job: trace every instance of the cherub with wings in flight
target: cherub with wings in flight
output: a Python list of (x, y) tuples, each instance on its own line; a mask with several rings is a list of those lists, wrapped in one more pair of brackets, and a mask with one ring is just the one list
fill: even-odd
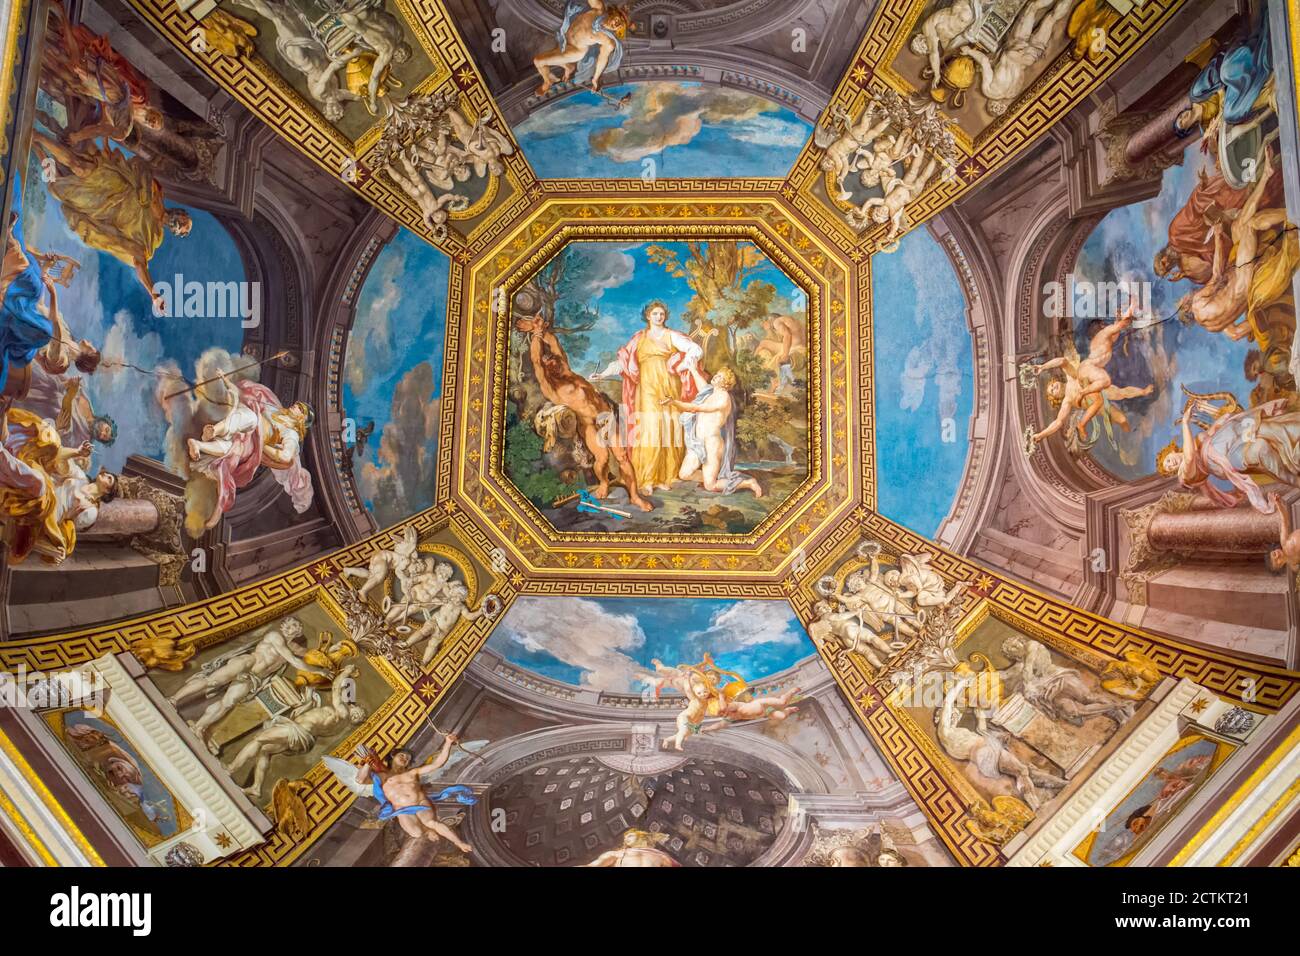
[(395, 750), (387, 763), (368, 747), (358, 747), (356, 753), (363, 760), (360, 768), (340, 758), (325, 756), (324, 761), (339, 782), (359, 796), (371, 797), (379, 803), (376, 819), (382, 822), (395, 817), (407, 836), (436, 842), (441, 836), (467, 855), (473, 851), (471, 845), (461, 840), (454, 830), (439, 820), (434, 804), (441, 801), (453, 801), (470, 806), (476, 802), (470, 788), (463, 785), (450, 785), (439, 790), (425, 789), (449, 768), (487, 745), (488, 740), (475, 741), (462, 745), (456, 733), (445, 734), (442, 749), (424, 765), (413, 766), (413, 755), (406, 749)]
[(721, 718), (728, 723), (764, 719), (775, 723), (784, 720), (799, 709), (790, 705), (799, 693), (799, 687), (774, 696), (757, 696), (740, 675), (717, 667), (710, 654), (705, 654), (703, 664), (668, 667), (656, 659), (651, 662), (655, 669), (654, 682), (657, 695), (666, 686), (673, 686), (686, 697), (686, 703), (676, 720), (677, 734), (664, 745), (681, 751), (687, 737), (705, 732), (704, 721), (708, 718)]

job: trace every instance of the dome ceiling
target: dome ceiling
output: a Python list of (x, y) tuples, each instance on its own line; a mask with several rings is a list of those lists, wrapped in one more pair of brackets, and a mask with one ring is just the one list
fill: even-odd
[(773, 844), (784, 817), (789, 795), (759, 773), (705, 759), (684, 759), (673, 770), (646, 775), (623, 773), (595, 759), (576, 757), (524, 768), (517, 776), (498, 785), (489, 796), (494, 806), (505, 809), (507, 850), (522, 864), (550, 866), (570, 864), (616, 842), (629, 829), (648, 829), (665, 837), (661, 844), (689, 866), (746, 866)]

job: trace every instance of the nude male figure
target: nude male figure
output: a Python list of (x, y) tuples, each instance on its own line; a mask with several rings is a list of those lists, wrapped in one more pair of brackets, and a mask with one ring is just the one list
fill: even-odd
[[(255, 767), (250, 785), (243, 788), (250, 797), (256, 798), (262, 791), (271, 760), (274, 756), (303, 754), (309, 752), (322, 736), (335, 733), (349, 726), (362, 724), (367, 716), (365, 709), (349, 701), (359, 669), (354, 663), (342, 667), (332, 682), (330, 703), (275, 716), (268, 720), (240, 751), (228, 768), (233, 777), (241, 777), (251, 763)], [(317, 700), (314, 691), (309, 699)]]
[[(1086, 359), (1078, 359), (1071, 345), (1068, 355), (1053, 359), (1035, 367), (1036, 375), (1060, 367), (1065, 373), (1064, 381), (1054, 380), (1047, 386), (1046, 394), (1050, 402), (1060, 402), (1060, 410), (1055, 420), (1031, 437), (1035, 443), (1061, 430), (1075, 408), (1087, 409), (1076, 427), (1081, 438), (1086, 438), (1086, 426), (1104, 407), (1103, 397), (1112, 403), (1151, 394), (1154, 387), (1115, 386), (1106, 368), (1112, 357), (1114, 347), (1120, 335), (1132, 325), (1134, 320), (1134, 307), (1130, 305), (1129, 309), (1114, 322), (1093, 334)], [(1122, 428), (1129, 429), (1127, 418), (1112, 404), (1108, 417)]]
[(852, 196), (844, 187), (844, 181), (848, 174), (854, 170), (857, 157), (870, 146), (893, 120), (881, 107), (879, 102), (873, 98), (865, 105), (861, 114), (856, 122), (852, 122), (843, 109), (833, 109), (832, 116), (842, 124), (842, 131), (826, 148), (819, 165), (822, 170), (833, 173), (837, 198), (845, 202)]
[[(1261, 256), (1259, 238), (1262, 233), (1286, 224), (1286, 208), (1258, 209), (1273, 172), (1272, 152), (1265, 150), (1262, 170), (1248, 200), (1237, 213), (1232, 223), (1230, 236), (1222, 221), (1214, 223), (1215, 252), (1211, 278), (1203, 287), (1183, 297), (1178, 304), (1179, 314), (1212, 332), (1223, 332), (1235, 341), (1251, 334), (1251, 323), (1246, 319), (1250, 293)], [(1235, 257), (1230, 265), (1227, 258), (1235, 246)]]
[(758, 481), (734, 471), (724, 476), (722, 469), (729, 450), (724, 432), (733, 414), (734, 406), (729, 389), (736, 387), (736, 377), (730, 369), (724, 368), (715, 373), (710, 381), (705, 381), (697, 369), (691, 368), (700, 392), (712, 388), (707, 395), (702, 394), (694, 402), (685, 402), (678, 399), (664, 399), (663, 404), (694, 416), (696, 438), (704, 450), (703, 460), (690, 441), (678, 476), (680, 480), (689, 480), (699, 472), (702, 487), (708, 492), (728, 494), (742, 488), (750, 490), (756, 498), (763, 498), (764, 492)]
[(897, 135), (888, 135), (880, 138), (871, 149), (859, 151), (853, 169), (859, 173), (859, 182), (866, 187), (875, 187), (892, 177), (895, 165), (912, 154), (915, 144), (910, 130), (904, 129)]
[(303, 657), (307, 649), (301, 641), (303, 627), (297, 618), (287, 618), (276, 627), (266, 632), (253, 647), (230, 658), (211, 671), (198, 674), (188, 679), (168, 701), (178, 709), (202, 697), (215, 697), (199, 718), (189, 724), (213, 755), (217, 755), (220, 749), (210, 738), (211, 729), (223, 719), (241, 702), (252, 696), (264, 682), (287, 664), (295, 670), (329, 676), (327, 671), (307, 664)]
[(1077, 0), (1032, 0), (1018, 15), (994, 59), (977, 46), (968, 44), (960, 47), (958, 52), (972, 58), (980, 68), (980, 90), (987, 99), (986, 107), (993, 116), (1002, 116), (1029, 83), (1031, 68), (1043, 58), (1057, 26), (1070, 12)]
[(1090, 687), (1075, 669), (1055, 664), (1046, 646), (1034, 640), (1014, 635), (1003, 642), (1002, 652), (1013, 664), (999, 673), (1009, 687), (1017, 687), (1027, 700), (1046, 712), (1079, 727), (1088, 718), (1095, 715), (1107, 715), (1119, 725), (1132, 716), (1132, 704), (1118, 699), (1103, 691)]
[(446, 734), (441, 751), (426, 766), (412, 767), (412, 754), (405, 750), (396, 750), (390, 759), (390, 769), (386, 771), (375, 770), (369, 765), (362, 766), (357, 773), (357, 782), (364, 784), (378, 778), (382, 792), (404, 832), (411, 837), (436, 842), (440, 837), (449, 841), (464, 853), (472, 853), (472, 846), (460, 839), (454, 830), (439, 821), (434, 807), (422, 788), (421, 778), (435, 773), (447, 763), (452, 749), (459, 741), (457, 734)]
[(877, 631), (891, 630), (899, 639), (916, 637), (920, 633), (911, 622), (916, 619), (915, 611), (901, 589), (901, 572), (897, 570), (882, 571), (878, 544), (870, 550), (870, 567), (855, 571), (846, 578), (842, 592), (831, 595), (844, 610), (854, 612), (860, 622)]
[(583, 866), (588, 867), (611, 868), (620, 867), (676, 867), (681, 865), (664, 851), (658, 849), (656, 844), (664, 842), (668, 839), (668, 835), (633, 829), (625, 832), (621, 848), (604, 852)]
[(603, 0), (587, 0), (590, 9), (572, 16), (567, 34), (561, 37), (561, 44), (535, 55), (533, 62), (543, 81), (536, 91), (536, 95), (544, 96), (557, 81), (551, 69), (556, 66), (562, 70), (561, 81), (569, 81), (592, 47), (597, 48), (597, 56), (590, 82), (592, 91), (599, 91), (601, 77), (620, 43), (620, 39), (632, 26), (622, 8), (611, 5), (608, 10)]
[(937, 736), (944, 751), (955, 760), (969, 762), (984, 777), (994, 779), (1003, 776), (1013, 778), (1019, 796), (1032, 809), (1038, 809), (1051, 796), (1041, 793), (1040, 788), (1060, 790), (1069, 782), (1019, 758), (997, 734), (976, 732), (960, 725), (963, 713), (957, 702), (966, 692), (975, 677), (969, 676), (955, 682), (945, 695), (942, 707), (934, 716)]
[(771, 389), (776, 394), (784, 385), (794, 383), (792, 366), (794, 353), (805, 349), (806, 334), (804, 328), (793, 316), (782, 314), (771, 316), (761, 324), (768, 337), (763, 338), (754, 349), (756, 354), (764, 356), (773, 369), (774, 373)]
[[(901, 237), (912, 225), (905, 207), (917, 197), (940, 169), (940, 160), (914, 145), (909, 150), (911, 157), (902, 177), (895, 176), (887, 172), (882, 176), (883, 197), (869, 197), (859, 207), (848, 214), (850, 224), (860, 230), (870, 223), (890, 225), (880, 251), (891, 252), (896, 250)], [(952, 168), (945, 162), (943, 172), (945, 178), (952, 176)]]
[(434, 607), (441, 601), (454, 574), (453, 566), (446, 562), (439, 562), (432, 558), (414, 561), (403, 584), (403, 594), (401, 599), (390, 604), (386, 611), (385, 620), (388, 625), (398, 625), (406, 623), (412, 614), (420, 613)]
[(448, 586), (440, 606), (430, 615), (426, 615), (426, 621), (423, 630), (429, 638), (422, 656), (422, 662), (428, 664), (434, 657), (451, 630), (459, 620), (473, 621), (488, 613), (483, 606), (473, 610), (468, 607), (469, 592), (464, 582), (451, 582)]
[(863, 622), (856, 610), (835, 610), (828, 601), (820, 601), (814, 607), (815, 619), (809, 627), (809, 635), (820, 648), (829, 636), (842, 644), (848, 652), (861, 654), (877, 671), (899, 651)]

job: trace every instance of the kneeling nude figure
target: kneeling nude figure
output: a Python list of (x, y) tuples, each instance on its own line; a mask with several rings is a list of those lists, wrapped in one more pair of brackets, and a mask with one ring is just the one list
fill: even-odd
[(730, 494), (741, 488), (749, 489), (759, 499), (764, 493), (759, 481), (734, 469), (735, 447), (734, 403), (729, 391), (736, 386), (736, 375), (728, 368), (719, 369), (707, 382), (695, 367), (690, 370), (696, 380), (698, 392), (693, 402), (685, 402), (678, 399), (665, 399), (662, 404), (669, 405), (683, 413), (681, 419), (687, 450), (678, 475), (680, 480), (690, 480), (697, 475), (705, 491), (722, 494)]

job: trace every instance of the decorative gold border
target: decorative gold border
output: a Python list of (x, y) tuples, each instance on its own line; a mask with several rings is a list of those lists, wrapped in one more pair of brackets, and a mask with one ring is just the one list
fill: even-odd
[[(400, 524), (313, 563), (221, 597), (147, 619), (138, 624), (131, 622), (103, 635), (105, 645), (124, 651), (134, 639), (166, 635), (182, 647), (206, 648), (236, 638), (313, 603), (319, 604), (344, 631), (346, 618), (339, 598), (353, 590), (338, 573), (342, 568), (365, 567), (374, 552), (389, 547), (392, 534), (413, 527), (420, 536), (420, 551), (454, 558), (475, 590), (495, 592), (502, 600), (501, 614), (458, 624), (433, 661), (416, 673), (408, 673), (384, 659), (371, 656), (367, 659), (393, 691), (370, 715), (367, 720), (331, 749), (342, 755), (363, 742), (382, 754), (409, 742), (486, 640), (518, 592), (504, 574), (494, 569), (478, 530), (434, 507)], [(335, 781), (323, 764), (318, 764), (305, 777), (311, 788), (303, 797), (311, 824), (309, 833), (296, 844), (277, 829), (260, 846), (223, 860), (220, 865), (238, 866), (288, 865), (305, 851), (350, 807), (355, 795)], [(83, 652), (82, 637), (73, 637), (70, 650), (63, 649), (62, 639), (46, 642), (41, 659), (48, 662), (59, 651), (63, 666)], [(224, 613), (233, 602), (239, 613)]]
[[(251, 59), (226, 57), (211, 46), (195, 52), (189, 41), (199, 21), (179, 9), (173, 0), (128, 0), (133, 9), (202, 72), (328, 173), (341, 179), (346, 165), (354, 161), (363, 166), (379, 140), (380, 123), (372, 124), (355, 142), (343, 134), (258, 54)], [(381, 211), (452, 256), (495, 234), (494, 220), (518, 216), (537, 180), (519, 148), (512, 155), (504, 158), (508, 188), (502, 195), (500, 177), (493, 177), (480, 200), (451, 218), (464, 222), (482, 219), (463, 236), (451, 229), (445, 239), (437, 239), (425, 223), (415, 203), (383, 174), (375, 172), (347, 185)], [(507, 130), (503, 117), (445, 8), (438, 0), (395, 0), (402, 21), (433, 65), (433, 72), (415, 85), (416, 93), (451, 87), (459, 92), (470, 116), (490, 111), (499, 129)]]
[[(849, 354), (863, 354), (857, 339), (869, 323), (869, 315), (850, 316), (854, 277), (833, 248), (805, 230), (774, 198), (738, 202), (723, 195), (706, 195), (689, 202), (676, 194), (635, 201), (544, 200), (515, 230), (471, 267), (472, 294), (464, 301), (459, 323), (449, 311), (448, 355), (453, 341), (460, 342), (458, 375), (443, 396), (459, 415), (441, 429), (456, 442), (441, 461), (456, 505), (481, 523), (529, 570), (564, 575), (582, 571), (589, 585), (594, 577), (646, 574), (662, 579), (685, 571), (706, 570), (717, 579), (778, 575), (827, 525), (843, 518), (854, 501), (856, 442), (850, 440), (854, 412), (870, 420), (872, 406), (855, 403)], [(747, 535), (673, 535), (558, 532), (552, 528), (501, 474), (509, 319), (494, 315), (488, 304), (501, 287), (509, 294), (570, 241), (685, 239), (734, 238), (752, 241), (809, 296), (810, 334), (810, 375), (810, 469), (800, 488)]]
[[(1190, 732), (1180, 737), (1175, 745), (1160, 756), (1153, 767), (1131, 788), (1126, 792), (1107, 810), (1103, 819), (1107, 818), (1148, 780), (1156, 767), (1168, 757), (1201, 741), (1210, 741), (1216, 745), (1209, 769), (1200, 783), (1179, 802), (1177, 811), (1159, 823), (1154, 832), (1139, 846), (1130, 849), (1122, 856), (1104, 866), (1117, 868), (1127, 866), (1167, 825), (1171, 823), (1196, 793), (1209, 782), (1211, 777), (1236, 748), (1233, 744), (1198, 732)], [(1088, 856), (1100, 833), (1095, 828), (1080, 842), (1069, 851), (1073, 857), (1090, 866)]]
[[(309, 569), (298, 569), (210, 601), (124, 624), (102, 636), (106, 646), (125, 646), (133, 637), (166, 634), (202, 646), (231, 638), (318, 598), (337, 602), (339, 568), (364, 567), (375, 550), (387, 546), (393, 532), (414, 526), (424, 542), (433, 537), (464, 551), (490, 578), (489, 586), (508, 604), (521, 592), (533, 593), (779, 597), (784, 589), (799, 618), (806, 624), (815, 598), (810, 584), (839, 564), (864, 536), (881, 540), (890, 554), (925, 550), (933, 555), (932, 565), (947, 581), (974, 580), (960, 627), (962, 641), (990, 613), (1095, 669), (1133, 648), (1149, 655), (1168, 676), (1187, 676), (1225, 695), (1247, 678), (1256, 684), (1258, 711), (1274, 712), (1295, 694), (1300, 674), (1241, 660), (1223, 653), (1189, 647), (1089, 614), (970, 563), (859, 506), (852, 521), (840, 521), (809, 556), (809, 572), (766, 587), (721, 588), (715, 579), (681, 575), (674, 581), (599, 580), (563, 581), (528, 577), (514, 568), (489, 565), (494, 540), (450, 501), (317, 562)], [(1000, 865), (1004, 860), (999, 850), (974, 838), (965, 825), (972, 795), (960, 786), (959, 772), (886, 700), (856, 656), (819, 651), (874, 743), (958, 861), (965, 865)], [(430, 667), (389, 699), (382, 714), (367, 722), (359, 736), (382, 752), (407, 742), (487, 639), (498, 618), (476, 621), (449, 642)], [(299, 857), (350, 806), (351, 796), (318, 766), (306, 776), (311, 788), (306, 798), (312, 829), (306, 840), (296, 844), (277, 832), (264, 844), (224, 862), (241, 866), (286, 865)], [(18, 659), (68, 663), (85, 653), (85, 634), (34, 642), (41, 654), (33, 655), (30, 644), (0, 646)], [(239, 613), (214, 614), (213, 609), (233, 602)], [(340, 748), (359, 742), (351, 736)]]
[[(190, 606), (128, 622), (114, 628), (96, 628), (70, 635), (0, 645), (0, 657), (6, 670), (22, 665), (32, 670), (69, 667), (106, 654), (127, 650), (136, 639), (164, 639), (201, 648), (232, 639), (308, 604), (318, 602), (341, 627), (345, 620), (338, 596), (350, 588), (337, 574), (344, 567), (365, 567), (374, 551), (388, 547), (392, 533), (414, 527), (425, 550), (454, 547), (473, 568), (475, 582), (500, 596), (504, 614), (518, 591), (505, 572), (497, 572), (491, 563), (484, 538), (473, 525), (433, 507), (400, 524), (303, 567), (292, 569), (256, 584)], [(408, 742), (484, 643), (500, 615), (459, 624), (432, 662), (416, 674), (405, 674), (386, 661), (370, 660), (394, 691), (364, 723), (333, 749), (342, 754), (361, 741), (383, 753)], [(298, 844), (276, 830), (263, 844), (222, 861), (222, 865), (247, 866), (287, 865), (309, 848), (351, 805), (353, 794), (335, 782), (322, 765), (317, 765), (306, 777), (312, 788), (304, 796), (312, 829)], [(76, 830), (63, 814), (70, 833)]]
[[(864, 536), (879, 538), (892, 553), (926, 550), (946, 581), (974, 580), (962, 633), (991, 613), (1078, 657), (1105, 662), (1133, 649), (1148, 654), (1168, 676), (1187, 677), (1225, 696), (1249, 679), (1256, 685), (1258, 710), (1274, 712), (1294, 696), (1300, 674), (1152, 635), (1083, 611), (943, 550), (871, 511), (875, 504), (870, 250), (874, 235), (857, 236), (813, 190), (817, 154), (809, 143), (786, 179), (584, 180), (537, 181), (521, 152), (508, 159), (507, 193), (468, 233), (441, 246), (451, 256), (446, 341), (441, 424), (436, 505), (391, 529), (272, 578), (186, 607), (70, 634), (0, 644), (0, 668), (65, 668), (127, 647), (138, 638), (165, 638), (205, 646), (248, 629), (342, 587), (337, 569), (363, 566), (394, 530), (414, 527), (421, 536), (450, 535), (485, 569), (488, 585), (508, 606), (519, 593), (715, 597), (786, 597), (807, 624), (818, 571), (798, 573), (791, 560), (796, 548), (806, 548), (810, 569), (831, 567)], [(803, 273), (830, 283), (823, 349), (837, 348), (842, 358), (825, 362), (825, 402), (842, 401), (843, 409), (816, 407), (827, 430), (844, 427), (844, 461), (823, 460), (829, 492), (798, 507), (813, 520), (781, 549), (774, 528), (761, 543), (719, 551), (719, 566), (650, 567), (651, 549), (630, 547), (634, 568), (580, 566), (618, 548), (524, 550), (494, 523), (462, 482), (470, 431), (485, 448), (482, 424), (469, 414), (474, 398), (484, 396), (498, 360), (487, 295), (501, 277), (518, 276), (536, 250), (569, 223), (607, 230), (608, 236), (680, 220), (701, 228), (727, 222), (748, 224), (779, 247)], [(969, 803), (950, 764), (925, 750), (855, 658), (821, 654), (874, 742), (962, 865), (998, 865), (1001, 851), (971, 836), (965, 825)], [(1052, 67), (1014, 114), (975, 140), (961, 180), (929, 191), (908, 211), (918, 225), (1020, 153), (1146, 42), (1180, 4), (1180, 0), (1147, 0), (1109, 61), (1085, 76)], [(132, 6), (200, 68), (323, 167), (336, 173), (350, 153), (315, 122), (264, 91), (255, 96), (193, 54), (185, 40), (193, 23), (166, 0), (131, 0)], [(381, 751), (407, 741), (486, 640), (497, 619), (477, 621), (449, 640), (433, 664), (387, 701), (382, 720), (367, 721), (365, 737)], [(837, 87), (834, 102), (846, 106), (860, 100), (867, 84), (890, 82), (871, 65), (888, 62), (885, 46), (903, 37), (921, 9), (907, 0), (887, 0), (877, 8), (854, 62)], [(276, 832), (265, 845), (230, 859), (232, 866), (284, 865), (298, 858), (352, 802), (319, 764), (309, 775), (311, 834), (297, 845)], [(421, 22), (437, 39), (439, 56), (472, 109), (496, 109), (479, 72), (437, 0), (425, 1), (438, 14)], [(370, 177), (356, 191), (426, 239), (412, 205), (380, 177)], [(1300, 0), (1289, 0), (1293, 56), (1300, 69)], [(1231, 812), (1262, 779), (1258, 771), (1219, 812)], [(55, 802), (52, 807), (90, 855), (95, 853)], [(488, 561), (502, 547), (522, 567)], [(21, 762), (15, 747), (0, 732), (0, 747)], [(1296, 745), (1298, 730), (1266, 766)], [(1180, 855), (1183, 859), (1209, 831), (1204, 829)]]
[[(1296, 726), (1283, 743), (1265, 759), (1263, 763), (1253, 771), (1247, 779), (1216, 811), (1206, 823), (1170, 861), (1169, 866), (1184, 866), (1192, 855), (1208, 838), (1222, 827), (1229, 816), (1251, 797), (1276, 766), (1300, 745), (1300, 726)], [(1233, 848), (1228, 855), (1234, 860), (1277, 811), (1284, 802), (1280, 797), (1269, 810)], [(1286, 798), (1293, 796), (1300, 783), (1298, 778), (1282, 796)], [(1218, 865), (1229, 865), (1226, 857)]]
[[(65, 832), (82, 851), (94, 866), (105, 866), (103, 859), (24, 758), (8, 736), (0, 729), (0, 750), (17, 768), (27, 783), (40, 798), (47, 808), (61, 823)], [(5, 793), (0, 788), (0, 808), (47, 865), (58, 865), (57, 861)]]
[[(1300, 673), (1241, 659), (1218, 650), (1196, 648), (1088, 613), (953, 554), (863, 507), (852, 522), (841, 523), (811, 554), (808, 573), (800, 577), (789, 599), (804, 626), (812, 623), (812, 607), (820, 598), (811, 587), (821, 576), (833, 573), (865, 538), (881, 541), (888, 556), (922, 552), (932, 554), (931, 567), (942, 575), (948, 585), (964, 580), (974, 582), (966, 593), (963, 618), (958, 625), (958, 645), (990, 614), (1095, 670), (1133, 649), (1146, 654), (1166, 676), (1190, 679), (1222, 696), (1237, 695), (1248, 682), (1259, 691), (1252, 709), (1268, 713), (1280, 709), (1300, 688)], [(960, 772), (878, 685), (863, 660), (838, 648), (832, 653), (823, 647), (818, 651), (877, 748), (930, 821), (934, 831), (963, 866), (1000, 865), (1006, 861), (999, 849), (974, 838), (966, 827), (967, 809), (977, 797)]]
[[(118, 819), (126, 827), (145, 850), (149, 850), (192, 828), (193, 819), (182, 802), (163, 781), (163, 777), (138, 751), (133, 755), (145, 765), (171, 799), (176, 810), (177, 833), (170, 836), (148, 834), (117, 812)], [(59, 707), (40, 713), (41, 718), (64, 751), (85, 779), (86, 783), (96, 791), (99, 798), (115, 810), (105, 794), (91, 777), (88, 769), (66, 740), (66, 715), (70, 713), (84, 713), (84, 707)], [(96, 719), (109, 726), (135, 750), (135, 745), (112, 717), (102, 713)]]
[[(643, 234), (634, 235), (632, 228), (601, 226), (565, 226), (550, 236), (515, 272), (494, 286), (505, 291), (508, 311), (494, 322), (494, 346), (492, 435), (495, 440), (489, 447), (489, 475), (500, 483), (512, 502), (548, 536), (562, 542), (619, 544), (620, 549), (640, 543), (702, 543), (746, 546), (758, 541), (789, 505), (822, 480), (820, 437), (812, 409), (817, 406), (821, 391), (821, 369), (809, 364), (809, 401), (806, 419), (810, 438), (808, 474), (790, 496), (765, 517), (753, 531), (744, 535), (712, 534), (671, 535), (563, 532), (550, 527), (534, 506), (515, 489), (503, 471), (505, 399), (510, 356), (513, 299), (519, 288), (563, 251), (570, 242), (680, 241), (687, 238), (708, 241), (747, 241), (752, 243), (781, 269), (790, 268), (791, 262), (755, 227), (706, 227), (698, 232), (691, 226), (646, 224)], [(808, 298), (810, 354), (821, 354), (821, 289), (804, 274), (790, 279)]]
[(20, 40), (27, 24), (35, 0), (11, 0), (3, 7), (6, 30), (3, 37), (3, 47), (0, 51), (0, 158), (6, 158), (10, 152), (11, 140), (7, 134), (17, 115), (17, 84), (20, 74), (18, 66)]
[[(1067, 47), (1017, 101), (1014, 109), (972, 136), (959, 130), (953, 134), (963, 155), (958, 165), (959, 173), (952, 181), (939, 181), (906, 208), (913, 229), (951, 204), (1020, 153), (1094, 91), (1153, 37), (1181, 5), (1184, 0), (1151, 0), (1134, 8), (1109, 29), (1106, 51), (1096, 60), (1075, 60)], [(878, 5), (848, 70), (840, 80), (826, 112), (836, 106), (852, 113), (865, 102), (867, 88), (889, 87), (906, 96), (917, 88), (892, 69), (892, 63), (925, 7), (919, 0), (886, 0)], [(822, 232), (839, 238), (856, 252), (875, 251), (882, 242), (886, 227), (878, 226), (859, 233), (850, 227), (842, 214), (843, 205), (814, 189), (823, 179), (818, 164), (821, 152), (810, 139), (796, 161), (781, 193)]]

